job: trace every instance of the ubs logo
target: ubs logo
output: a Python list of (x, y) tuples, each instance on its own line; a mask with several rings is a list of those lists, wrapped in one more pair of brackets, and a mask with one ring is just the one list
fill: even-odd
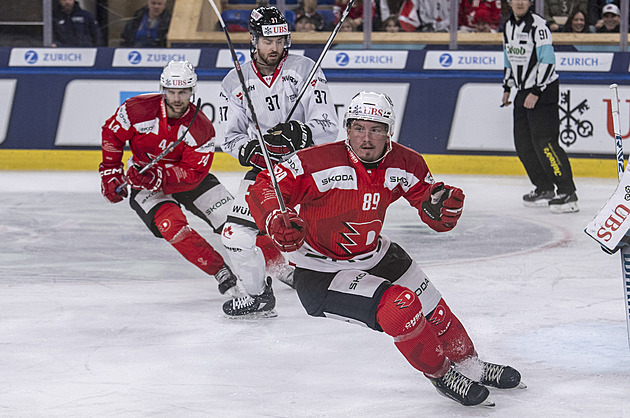
[(345, 53), (341, 52), (343, 53), (338, 53), (335, 58), (335, 61), (337, 65), (342, 66), (347, 66), (349, 63), (349, 56)]
[(38, 54), (33, 50), (29, 50), (25, 52), (24, 57), (26, 63), (31, 64), (35, 64), (38, 60)]
[(140, 63), (142, 59), (140, 52), (134, 50), (134, 51), (129, 52), (127, 59), (130, 64), (136, 65)]
[(447, 53), (443, 54), (439, 57), (439, 64), (443, 67), (450, 67), (453, 63), (453, 59), (451, 55)]

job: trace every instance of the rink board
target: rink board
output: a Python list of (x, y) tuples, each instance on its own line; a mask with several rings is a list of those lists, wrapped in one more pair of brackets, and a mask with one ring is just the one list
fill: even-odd
[[(158, 59), (183, 58), (195, 61), (199, 78), (198, 95), (202, 100), (202, 110), (216, 126), (218, 143), (222, 137), (222, 127), (217, 122), (220, 82), (230, 69), (224, 61), (225, 49), (205, 48), (170, 50), (165, 54), (146, 54), (114, 48), (98, 48), (93, 55), (86, 50), (67, 51), (55, 59), (71, 59), (67, 64), (41, 62), (51, 53), (45, 48), (0, 48), (0, 95), (5, 99), (0, 104), (0, 169), (27, 170), (92, 170), (99, 164), (100, 127), (121, 102), (134, 95), (157, 91), (162, 64)], [(512, 137), (512, 109), (501, 107), (501, 51), (446, 51), (424, 50), (400, 51), (343, 51), (332, 49), (323, 65), (330, 86), (331, 98), (340, 120), (353, 95), (360, 90), (384, 91), (391, 95), (396, 111), (395, 140), (425, 155), (435, 173), (524, 174), (515, 152)], [(560, 118), (560, 142), (572, 159), (576, 176), (614, 177), (614, 143), (610, 113), (609, 84), (619, 83), (621, 132), (624, 139), (630, 136), (630, 78), (628, 72), (629, 53), (597, 53), (559, 52), (558, 66), (561, 83)], [(241, 169), (234, 158), (218, 152), (213, 167), (216, 171), (235, 171)], [(307, 49), (298, 52), (317, 60), (321, 49)], [(245, 60), (246, 50), (240, 54)]]

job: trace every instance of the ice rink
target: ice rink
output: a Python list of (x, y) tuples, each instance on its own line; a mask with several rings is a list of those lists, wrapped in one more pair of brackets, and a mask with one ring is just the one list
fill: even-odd
[[(391, 207), (383, 232), (402, 245), (421, 265), (468, 330), (482, 359), (510, 365), (520, 370), (528, 389), (490, 392), (495, 408), (467, 408), (438, 395), (427, 379), (406, 363), (387, 335), (334, 320), (307, 317), (292, 289), (275, 282), (278, 318), (258, 320), (232, 320), (222, 317), (221, 306), (225, 298), (218, 293), (215, 281), (184, 260), (168, 243), (154, 238), (126, 203), (111, 205), (100, 195), (98, 171), (90, 172), (0, 172), (0, 417), (571, 417), (630, 417), (630, 360), (619, 255), (608, 256), (582, 231), (616, 187), (616, 179), (577, 179), (580, 213), (553, 215), (546, 209), (523, 208), (520, 197), (532, 189), (526, 177), (435, 176), (439, 180), (461, 187), (466, 194), (465, 211), (455, 231), (439, 234), (428, 229), (404, 200)], [(221, 244), (206, 225), (189, 215), (190, 223), (216, 247)], [(242, 173), (215, 173), (235, 193)]]

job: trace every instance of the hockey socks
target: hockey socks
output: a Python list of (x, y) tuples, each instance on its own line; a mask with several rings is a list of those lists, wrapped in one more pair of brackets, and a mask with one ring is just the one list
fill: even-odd
[(215, 275), (224, 264), (224, 260), (220, 254), (214, 250), (210, 244), (194, 230), (189, 226), (185, 217), (180, 208), (174, 204), (163, 204), (156, 212), (154, 220), (163, 237), (181, 254), (189, 261), (208, 274)]
[(377, 320), (384, 332), (393, 337), (396, 347), (413, 367), (431, 377), (441, 377), (447, 372), (450, 366), (449, 360), (444, 354), (442, 347), (433, 327), (429, 325), (422, 312), (422, 305), (416, 294), (407, 288), (397, 285), (392, 285), (384, 293), (379, 303), (377, 311)]
[(436, 307), (427, 318), (430, 325), (434, 330), (441, 344), (445, 354), (452, 362), (459, 363), (476, 355), (474, 345), (463, 326), (457, 317), (453, 314), (448, 306), (442, 297)]
[(273, 242), (269, 236), (265, 234), (266, 235), (258, 235), (256, 238), (256, 246), (260, 248), (264, 256), (265, 260), (266, 268), (269, 270), (275, 270), (286, 264), (286, 260), (280, 251), (273, 243)]

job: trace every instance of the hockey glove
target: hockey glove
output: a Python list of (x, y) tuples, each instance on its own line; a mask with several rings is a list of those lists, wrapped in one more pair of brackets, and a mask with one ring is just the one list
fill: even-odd
[(440, 232), (448, 231), (454, 228), (461, 215), (465, 196), (462, 190), (458, 188), (446, 185), (441, 181), (432, 185), (429, 190), (428, 197), (422, 204), (421, 218), (429, 226), (433, 229)]
[(299, 216), (295, 210), (291, 208), (287, 208), (287, 216), (289, 217), (290, 227), (286, 227), (283, 214), (278, 208), (267, 216), (266, 223), (266, 230), (268, 234), (281, 251), (288, 252), (292, 252), (298, 250), (304, 243), (306, 236), (306, 230), (304, 221)]
[(106, 199), (112, 203), (118, 203), (128, 196), (128, 191), (126, 187), (122, 188), (118, 194), (116, 191), (117, 187), (126, 181), (123, 170), (123, 163), (110, 163), (112, 164), (101, 163), (99, 166), (99, 172), (101, 179), (101, 192)]
[[(239, 153), (239, 161), (241, 165), (254, 167), (263, 170), (267, 168), (266, 165), (260, 144), (256, 140), (252, 140), (240, 148)], [(276, 155), (270, 153), (270, 157), (271, 163), (275, 165), (280, 160), (280, 156)]]
[(266, 147), (270, 153), (278, 155), (286, 155), (313, 145), (311, 129), (306, 125), (294, 120), (292, 120), (287, 123), (281, 123), (268, 130), (266, 135), (262, 136)]
[(162, 190), (163, 180), (164, 175), (162, 166), (156, 165), (153, 166), (140, 175), (139, 171), (143, 168), (134, 163), (127, 171), (127, 179), (132, 188), (137, 189), (143, 189), (151, 191), (158, 191)]

